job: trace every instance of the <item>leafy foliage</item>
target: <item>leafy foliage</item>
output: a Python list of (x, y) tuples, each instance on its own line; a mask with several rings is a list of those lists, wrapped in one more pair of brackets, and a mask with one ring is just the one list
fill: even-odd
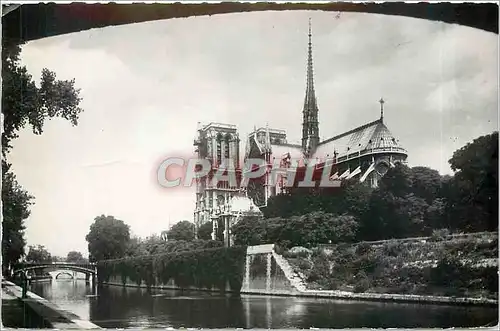
[(311, 288), (365, 292), (436, 295), (498, 298), (498, 267), (487, 263), (497, 259), (498, 255), (498, 234), (490, 232), (459, 237), (450, 237), (442, 231), (435, 235), (447, 240), (390, 240), (382, 242), (329, 245), (328, 251), (318, 250), (306, 256), (290, 258), (288, 253), (284, 255), (296, 270), (302, 272)]
[(27, 255), (26, 256), (26, 261), (32, 263), (48, 263), (52, 262), (52, 257), (51, 255), (43, 245), (40, 245), (36, 246), (29, 246), (29, 250)]
[(66, 261), (67, 262), (84, 262), (85, 260), (85, 259), (82, 254), (82, 253), (75, 251), (71, 251), (67, 254)]
[(449, 162), (452, 168), (456, 172), (454, 177), (447, 182), (447, 204), (446, 213), (448, 217), (447, 221), (450, 227), (471, 231), (498, 230), (498, 131), (492, 134), (480, 137), (455, 152)]
[(243, 217), (240, 221), (233, 226), (231, 230), (234, 237), (234, 241), (235, 245), (258, 245), (264, 242), (264, 237), (263, 239), (266, 224), (264, 222), (262, 218), (256, 217)]
[(33, 197), (26, 192), (18, 183), (14, 174), (9, 171), (10, 166), (2, 160), (2, 199), (3, 211), (2, 234), (2, 263), (3, 271), (7, 274), (11, 268), (25, 253), (25, 248), (26, 242), (24, 238), (24, 220), (28, 218), (30, 214), (29, 207), (32, 203)]
[(195, 236), (195, 228), (194, 224), (188, 221), (180, 221), (171, 227), (171, 228), (168, 232), (168, 237), (169, 239), (178, 240), (183, 240), (187, 241), (194, 240)]
[(138, 256), (166, 254), (185, 251), (206, 249), (211, 248), (222, 247), (223, 243), (219, 241), (207, 240), (194, 240), (190, 241), (178, 240), (170, 240), (166, 241), (155, 235), (153, 235), (144, 239), (136, 238), (132, 238), (129, 242), (126, 251), (126, 255), (131, 257)]
[(109, 282), (112, 277), (119, 277), (124, 284), (129, 280), (139, 285), (144, 284), (149, 288), (160, 284), (167, 285), (171, 279), (178, 286), (185, 289), (191, 287), (225, 290), (227, 283), (233, 292), (239, 292), (242, 285), (246, 252), (246, 247), (241, 247), (217, 248), (199, 250), (185, 251), (172, 253), (103, 261), (98, 262), (97, 268), (100, 282)]
[(282, 218), (273, 218), (265, 220), (257, 217), (245, 217), (232, 227), (232, 232), (235, 237), (235, 244), (240, 245), (255, 245), (263, 243), (276, 243), (284, 247), (300, 246), (307, 247), (312, 247), (321, 244), (334, 243), (348, 241), (352, 241), (355, 237), (358, 225), (357, 220), (352, 216), (344, 215), (339, 216), (322, 212), (313, 212), (300, 216), (293, 216), (288, 219)]
[(85, 236), (88, 243), (89, 257), (90, 261), (97, 261), (118, 258), (125, 256), (130, 238), (130, 233), (129, 226), (122, 221), (116, 219), (112, 216), (106, 216), (102, 215), (97, 217), (96, 217), (94, 222), (90, 227), (90, 232)]
[[(355, 180), (342, 182), (342, 190), (316, 188), (312, 189), (294, 188), (289, 192), (271, 198), (264, 212), (266, 222), (286, 232), (288, 226), (276, 224), (283, 222), (294, 224), (298, 219), (293, 217), (303, 217), (304, 224), (310, 223), (305, 216), (317, 212), (335, 215), (351, 215), (359, 224), (356, 235), (356, 240), (381, 240), (393, 238), (428, 236), (435, 230), (442, 229), (467, 232), (486, 231), (494, 231), (498, 229), (498, 133), (480, 137), (457, 151), (449, 161), (452, 168), (456, 172), (454, 176), (442, 176), (435, 170), (422, 166), (412, 168), (399, 164), (389, 170), (380, 181), (378, 188), (373, 189)], [(296, 242), (290, 234), (270, 235), (269, 230), (264, 234), (261, 225), (247, 226), (245, 238), (253, 238), (247, 243), (267, 242), (281, 238), (287, 242)], [(310, 237), (309, 231), (314, 231), (308, 224), (301, 229), (294, 225), (297, 230), (297, 236)], [(243, 223), (237, 232), (243, 230)], [(256, 233), (251, 233), (254, 226)], [(321, 241), (313, 240), (312, 243)]]
[(4, 116), (4, 131), (2, 135), (2, 151), (4, 156), (11, 147), (10, 142), (18, 137), (18, 131), (28, 123), (32, 128), (34, 134), (42, 134), (44, 122), (48, 118), (60, 117), (70, 121), (73, 125), (77, 125), (79, 116), (82, 110), (79, 106), (81, 99), (79, 95), (79, 90), (74, 87), (75, 80), (56, 80), (56, 74), (48, 69), (43, 69), (39, 86), (36, 85), (32, 77), (27, 71), (26, 67), (20, 64), (19, 54), (21, 49), (19, 45), (8, 45), (4, 43), (2, 49), (2, 112)]
[[(447, 228), (453, 231), (475, 232), (480, 231), (494, 231), (498, 229), (498, 158), (497, 154), (498, 142), (498, 133), (481, 137), (456, 152), (450, 161), (453, 170), (457, 171), (454, 176), (442, 176), (435, 170), (424, 167), (409, 167), (399, 164), (389, 170), (379, 183), (379, 187), (374, 190), (360, 183), (354, 182), (343, 182), (343, 190), (331, 191), (317, 189), (308, 191), (294, 190), (290, 193), (271, 198), (266, 212), (268, 216), (288, 218), (292, 215), (303, 215), (311, 213), (311, 209), (339, 215), (352, 215), (360, 223), (356, 240), (378, 240), (409, 237), (428, 236), (434, 230)], [(287, 210), (279, 211), (286, 206)]]
[(56, 256), (52, 256), (52, 261), (55, 262), (65, 262), (67, 261), (66, 257)]
[(14, 263), (18, 261), (25, 253), (24, 226), (23, 222), (30, 214), (29, 206), (33, 203), (33, 197), (23, 190), (17, 182), (13, 173), (9, 171), (10, 165), (6, 160), (7, 154), (12, 147), (11, 142), (18, 137), (18, 132), (29, 123), (35, 134), (42, 134), (45, 120), (49, 118), (59, 117), (69, 120), (73, 125), (77, 125), (78, 118), (82, 110), (79, 106), (81, 99), (79, 95), (79, 90), (74, 87), (74, 80), (56, 80), (56, 74), (43, 68), (40, 86), (36, 85), (32, 77), (27, 71), (26, 67), (21, 65), (19, 55), (21, 50), (20, 45), (9, 43), (6, 39), (2, 39), (2, 109), (4, 129), (2, 133), (2, 189), (3, 211), (2, 248), (2, 269), (8, 273)]
[(198, 238), (198, 239), (205, 240), (211, 240), (212, 236), (213, 227), (212, 222), (207, 222), (203, 224), (198, 228), (198, 234), (197, 232)]

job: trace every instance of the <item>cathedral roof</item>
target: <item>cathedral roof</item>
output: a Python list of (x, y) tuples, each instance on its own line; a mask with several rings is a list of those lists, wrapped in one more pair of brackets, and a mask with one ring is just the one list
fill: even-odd
[(320, 143), (316, 150), (314, 156), (320, 158), (333, 157), (336, 151), (338, 157), (344, 155), (366, 150), (377, 149), (398, 150), (402, 152), (406, 152), (385, 125), (381, 119), (379, 119), (339, 135), (335, 136)]
[(277, 159), (282, 159), (286, 157), (288, 153), (289, 154), (291, 159), (299, 159), (303, 157), (302, 147), (300, 145), (288, 144), (271, 144), (271, 146), (272, 156), (276, 158)]

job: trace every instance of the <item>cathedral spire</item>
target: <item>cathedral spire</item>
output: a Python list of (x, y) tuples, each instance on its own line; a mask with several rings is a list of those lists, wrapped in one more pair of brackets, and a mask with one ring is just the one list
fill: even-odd
[(384, 105), (385, 101), (382, 97), (379, 101), (380, 105), (380, 121), (384, 122), (383, 121), (384, 113)]
[(306, 89), (303, 112), (303, 122), (302, 145), (303, 150), (306, 155), (310, 155), (313, 154), (319, 142), (318, 110), (314, 87), (314, 74), (313, 69), (312, 46), (312, 38), (311, 19), (309, 19), (308, 46), (307, 74)]

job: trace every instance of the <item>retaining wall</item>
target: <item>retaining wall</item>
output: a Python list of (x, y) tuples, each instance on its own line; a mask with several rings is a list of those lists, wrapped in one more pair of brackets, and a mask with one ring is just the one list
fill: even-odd
[[(276, 253), (274, 249), (274, 244), (267, 245), (249, 246), (247, 250), (244, 275), (241, 293), (246, 294), (276, 295), (285, 296), (314, 297), (353, 300), (405, 302), (431, 304), (487, 305), (494, 306), (498, 306), (498, 301), (484, 298), (466, 298), (435, 296), (412, 295), (396, 294), (362, 293), (357, 293), (341, 291), (308, 290), (305, 281), (296, 273), (288, 262), (284, 257)], [(127, 279), (123, 284), (121, 277), (110, 277), (109, 282), (105, 283), (111, 285), (137, 287), (146, 287), (145, 283), (139, 285)], [(163, 284), (152, 286), (152, 288), (165, 289), (182, 289), (171, 280), (167, 284)], [(213, 291), (221, 291), (218, 289), (209, 290), (193, 287), (184, 288), (188, 290)], [(226, 284), (226, 292), (231, 292), (228, 284)]]

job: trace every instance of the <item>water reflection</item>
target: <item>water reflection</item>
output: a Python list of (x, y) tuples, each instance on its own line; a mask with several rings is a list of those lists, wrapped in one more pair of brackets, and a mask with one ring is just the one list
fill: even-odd
[(99, 288), (98, 297), (92, 297), (92, 288), (83, 281), (66, 281), (58, 280), (51, 283), (32, 284), (33, 291), (66, 309), (105, 328), (156, 327), (231, 328), (243, 327), (248, 328), (344, 328), (435, 327), (439, 328), (480, 326), (490, 323), (496, 324), (498, 312), (498, 308), (472, 307), (458, 307), (427, 305), (352, 302), (307, 298), (271, 297), (246, 295), (240, 297), (204, 292), (174, 291), (153, 291), (149, 293), (145, 290), (136, 288), (108, 287)]
[(70, 279), (58, 279), (51, 282), (44, 282), (34, 283), (30, 285), (32, 291), (50, 301), (58, 304), (62, 308), (70, 311), (84, 319), (88, 320), (90, 317), (89, 313), (90, 309), (90, 302), (87, 297), (93, 294), (92, 286), (81, 280), (77, 281)]

